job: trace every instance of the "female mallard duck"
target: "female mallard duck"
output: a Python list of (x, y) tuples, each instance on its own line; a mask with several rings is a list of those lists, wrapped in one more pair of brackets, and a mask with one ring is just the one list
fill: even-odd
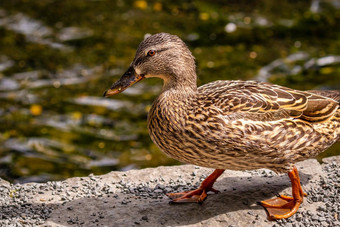
[(194, 58), (185, 43), (177, 36), (164, 33), (159, 33), (151, 36), (142, 41), (137, 50), (135, 57), (126, 73), (105, 92), (106, 97), (122, 92), (128, 87), (145, 78), (156, 77), (163, 79), (164, 83), (161, 93), (154, 102), (149, 112), (148, 119), (149, 134), (154, 142), (164, 152), (171, 157), (183, 162), (216, 169), (213, 173), (204, 180), (198, 189), (188, 192), (168, 194), (176, 202), (203, 202), (207, 195), (208, 191), (219, 192), (213, 188), (214, 181), (223, 173), (224, 169), (243, 170), (266, 168), (279, 172), (288, 172), (292, 185), (292, 193), (293, 197), (281, 196), (261, 202), (271, 219), (288, 218), (296, 212), (302, 202), (305, 195), (301, 187), (298, 172), (293, 163), (313, 157), (329, 147), (340, 139), (340, 112), (339, 105), (340, 91), (300, 91), (272, 84), (252, 81), (217, 81), (209, 83), (197, 88), (196, 81), (196, 70)]

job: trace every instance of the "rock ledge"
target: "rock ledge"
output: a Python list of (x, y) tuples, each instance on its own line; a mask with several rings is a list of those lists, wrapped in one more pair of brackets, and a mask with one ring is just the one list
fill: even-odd
[(314, 159), (301, 162), (297, 164), (299, 170), (303, 188), (309, 194), (297, 214), (287, 220), (273, 221), (266, 220), (266, 212), (255, 203), (274, 196), (278, 193), (291, 194), (291, 187), (287, 175), (276, 175), (271, 171), (263, 169), (243, 172), (227, 170), (218, 180), (214, 187), (222, 193), (209, 195), (203, 205), (195, 204), (189, 204), (169, 205), (165, 193), (189, 190), (197, 187), (202, 180), (213, 171), (210, 169), (188, 165), (152, 168), (125, 172), (113, 172), (100, 176), (91, 175), (87, 177), (73, 178), (58, 182), (20, 184), (14, 185), (0, 179), (0, 226), (106, 226), (236, 226), (340, 226), (340, 156), (324, 159), (322, 166)]

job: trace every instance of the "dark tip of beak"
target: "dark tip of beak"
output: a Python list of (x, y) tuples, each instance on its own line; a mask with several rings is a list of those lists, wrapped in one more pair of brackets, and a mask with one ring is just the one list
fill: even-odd
[(113, 95), (118, 94), (122, 92), (127, 88), (131, 86), (137, 82), (143, 79), (144, 79), (144, 75), (141, 75), (137, 74), (132, 66), (130, 66), (130, 68), (122, 75), (120, 79), (113, 84), (110, 89), (106, 90), (103, 95), (105, 97), (109, 97)]
[(108, 97), (106, 95), (107, 93), (107, 89), (105, 92), (104, 90), (103, 97)]

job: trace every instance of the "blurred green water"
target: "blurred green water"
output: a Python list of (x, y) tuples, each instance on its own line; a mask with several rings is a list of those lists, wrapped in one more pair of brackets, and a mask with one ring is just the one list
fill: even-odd
[[(99, 1), (41, 1), (28, 0), (24, 1), (0, 1), (0, 177), (18, 182), (57, 180), (75, 176), (83, 176), (91, 173), (100, 174), (116, 170), (178, 164), (178, 162), (166, 157), (149, 139), (146, 124), (147, 111), (160, 89), (162, 81), (155, 79), (147, 80), (110, 99), (101, 98), (102, 93), (124, 72), (132, 60), (136, 48), (146, 33), (168, 32), (179, 35), (189, 46), (196, 58), (200, 85), (218, 79), (253, 79), (264, 80), (298, 89), (340, 89), (340, 4), (339, 0), (325, 1), (225, 1)], [(340, 154), (340, 146), (336, 144), (318, 158)]]

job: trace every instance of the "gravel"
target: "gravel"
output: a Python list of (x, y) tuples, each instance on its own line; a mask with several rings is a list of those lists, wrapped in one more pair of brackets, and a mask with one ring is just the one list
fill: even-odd
[[(306, 211), (300, 211), (295, 215), (288, 219), (282, 220), (278, 220), (275, 226), (340, 226), (340, 163), (332, 161), (322, 165), (325, 176), (321, 176), (319, 181), (315, 183), (313, 187), (308, 191), (308, 195), (304, 201), (308, 203), (323, 202), (322, 206), (317, 206), (316, 211), (318, 212)], [(327, 206), (323, 206), (324, 204)]]
[[(303, 226), (340, 226), (340, 156), (328, 159), (322, 166), (321, 174), (301, 174), (304, 189), (308, 194), (297, 214), (288, 219), (275, 221), (268, 221), (263, 209), (254, 205), (257, 199), (264, 199), (264, 197), (272, 197), (275, 191), (290, 194), (290, 182), (283, 176), (278, 176), (267, 170), (262, 170), (241, 172), (231, 171), (224, 175), (224, 179), (217, 182), (217, 188), (221, 190), (221, 195), (210, 195), (203, 205), (194, 204), (168, 205), (169, 200), (165, 195), (166, 193), (190, 190), (196, 188), (211, 170), (189, 165), (123, 172), (114, 172), (101, 176), (90, 175), (86, 177), (69, 179), (61, 182), (33, 183), (23, 184), (12, 184), (0, 179), (0, 226), (93, 226), (104, 226), (108, 225), (125, 226), (183, 226), (187, 225), (208, 226), (286, 226), (290, 227)], [(308, 170), (311, 164), (307, 163), (300, 168), (303, 173)], [(314, 160), (313, 164), (321, 166)], [(258, 188), (268, 187), (268, 190)]]

